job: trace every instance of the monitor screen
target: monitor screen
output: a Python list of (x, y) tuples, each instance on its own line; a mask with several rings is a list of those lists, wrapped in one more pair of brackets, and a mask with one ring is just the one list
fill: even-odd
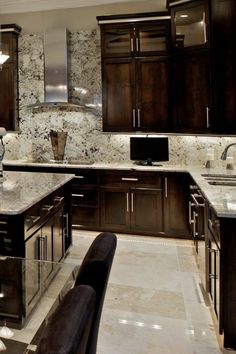
[(149, 164), (151, 165), (153, 161), (168, 161), (169, 157), (168, 138), (166, 137), (130, 137), (130, 159), (143, 164)]

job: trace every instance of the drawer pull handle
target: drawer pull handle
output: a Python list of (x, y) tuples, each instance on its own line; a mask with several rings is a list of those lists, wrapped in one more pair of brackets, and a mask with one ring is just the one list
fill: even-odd
[(80, 179), (84, 179), (84, 176), (80, 175), (76, 176), (73, 178)]
[(72, 197), (79, 197), (83, 198), (84, 196), (84, 194), (72, 194)]
[(30, 216), (26, 218), (26, 221), (29, 222), (35, 223), (40, 220), (40, 216)]
[(44, 205), (42, 208), (43, 211), (48, 211), (48, 212), (52, 210), (54, 206), (52, 205)]
[(7, 222), (5, 221), (0, 221), (0, 224), (3, 225), (7, 225)]
[(63, 201), (64, 199), (64, 197), (62, 197), (56, 196), (54, 199), (55, 202), (59, 202), (59, 203)]
[(134, 178), (122, 177), (121, 180), (124, 181), (138, 181), (138, 178)]

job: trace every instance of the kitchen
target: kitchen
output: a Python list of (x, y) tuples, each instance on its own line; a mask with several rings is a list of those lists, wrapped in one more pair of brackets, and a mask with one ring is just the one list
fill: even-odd
[[(10, 15), (10, 14), (1, 15), (1, 23), (16, 23), (22, 27), (22, 33), (19, 39), (19, 81), (20, 115), (20, 134), (9, 133), (3, 138), (6, 147), (5, 166), (11, 160), (40, 160), (46, 162), (53, 158), (49, 134), (49, 130), (63, 130), (68, 132), (65, 154), (66, 158), (73, 160), (81, 160), (86, 162), (91, 160), (96, 162), (113, 163), (120, 169), (119, 164), (130, 164), (129, 148), (130, 134), (111, 134), (102, 132), (101, 96), (101, 66), (100, 33), (97, 22), (96, 16), (107, 14), (132, 13), (144, 12), (165, 11), (165, 4), (159, 7), (155, 1), (149, 2), (136, 2), (128, 5), (122, 4), (112, 5), (108, 8), (100, 7), (94, 9), (96, 15), (90, 15), (92, 25), (89, 29), (83, 21), (85, 14), (91, 13), (87, 9), (67, 10), (57, 10), (55, 14), (55, 22), (53, 27), (68, 27), (71, 32), (71, 80), (73, 88), (73, 96), (83, 104), (93, 103), (96, 107), (95, 111), (77, 112), (53, 111), (33, 112), (28, 106), (38, 101), (44, 102), (43, 78), (44, 74), (43, 65), (43, 49), (42, 32), (51, 27), (51, 13), (32, 13), (30, 18), (25, 14)], [(211, 148), (215, 166), (225, 168), (224, 163), (220, 158), (225, 146), (234, 141), (234, 137), (226, 136), (188, 135), (173, 134), (169, 136), (169, 161), (164, 163), (171, 171), (172, 166), (205, 166), (207, 154)], [(66, 11), (69, 18), (73, 15), (76, 19), (75, 23), (66, 21), (65, 12), (61, 11)], [(81, 87), (87, 90), (83, 97), (83, 91)], [(103, 167), (98, 163), (98, 168)], [(186, 171), (182, 167), (181, 172)]]

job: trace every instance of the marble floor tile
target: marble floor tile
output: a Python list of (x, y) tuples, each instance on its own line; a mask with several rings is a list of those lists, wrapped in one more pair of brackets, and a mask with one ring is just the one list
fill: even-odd
[[(111, 272), (103, 309), (98, 342), (98, 354), (202, 354), (214, 354), (227, 353), (219, 345), (208, 305), (204, 300), (200, 285), (200, 280), (193, 252), (191, 240), (162, 239), (164, 238), (117, 234), (118, 240), (117, 248)], [(88, 240), (84, 240), (87, 234), (79, 232), (74, 233), (74, 246), (83, 248), (87, 246), (97, 233), (88, 233)]]
[[(235, 354), (236, 352), (223, 350), (219, 344), (211, 316), (209, 305), (206, 301), (201, 290), (199, 275), (193, 254), (192, 244), (190, 240), (172, 239), (134, 235), (117, 234), (118, 241), (105, 298), (100, 325), (97, 354), (227, 354)], [(73, 230), (73, 245), (64, 263), (80, 264), (90, 245), (99, 232)], [(57, 285), (39, 305), (33, 321), (41, 320), (42, 310), (48, 310), (59, 285), (63, 283), (63, 274), (59, 274)], [(34, 335), (33, 330), (35, 322), (31, 322), (26, 329), (25, 335), (21, 335), (20, 331), (16, 331), (15, 339), (27, 342)]]

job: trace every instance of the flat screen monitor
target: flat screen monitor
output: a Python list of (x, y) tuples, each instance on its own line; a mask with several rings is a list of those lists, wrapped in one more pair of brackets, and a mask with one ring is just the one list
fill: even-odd
[(167, 161), (169, 160), (169, 156), (168, 137), (130, 137), (130, 159), (138, 164), (145, 165), (152, 165), (153, 162)]

